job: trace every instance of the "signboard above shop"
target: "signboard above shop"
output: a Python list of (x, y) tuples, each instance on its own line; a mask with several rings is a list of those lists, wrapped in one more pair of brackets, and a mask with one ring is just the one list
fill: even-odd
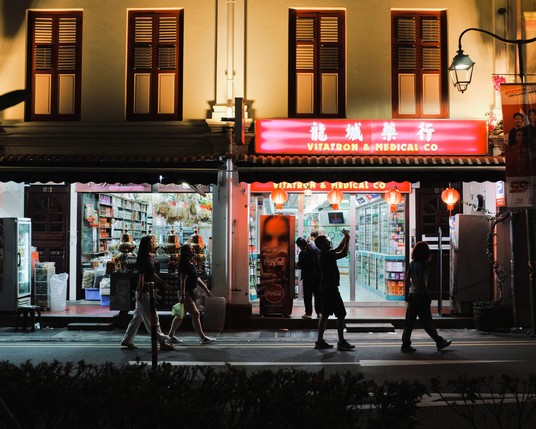
[(336, 182), (332, 183), (328, 182), (281, 182), (277, 183), (271, 182), (264, 183), (256, 182), (250, 184), (250, 192), (255, 193), (269, 193), (276, 189), (282, 189), (289, 193), (300, 193), (305, 191), (318, 192), (328, 192), (334, 189), (339, 189), (346, 193), (383, 193), (395, 188), (402, 193), (411, 193), (411, 182), (380, 182), (382, 181), (372, 182), (365, 181), (363, 182)]
[(400, 119), (378, 120), (335, 119), (260, 119), (256, 121), (255, 144), (255, 151), (259, 154), (288, 155), (368, 155), (431, 156), (454, 155), (488, 155), (488, 135), (485, 120), (404, 120)]

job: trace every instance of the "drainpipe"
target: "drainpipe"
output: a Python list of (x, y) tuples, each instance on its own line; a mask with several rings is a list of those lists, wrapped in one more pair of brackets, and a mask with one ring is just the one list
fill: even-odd
[(514, 221), (514, 213), (510, 217), (509, 231), (510, 235), (510, 281), (512, 300), (512, 311), (513, 325), (513, 329), (517, 329), (518, 325), (517, 312), (517, 303), (515, 281), (515, 260), (514, 231), (513, 223)]
[(234, 34), (235, 0), (227, 0), (227, 62), (226, 66), (227, 82), (227, 116), (232, 116), (232, 112), (234, 97)]
[[(227, 281), (227, 294), (229, 302), (232, 302), (232, 292), (234, 289), (233, 255), (233, 208), (232, 206), (234, 179), (233, 175), (234, 171), (234, 166), (232, 158), (229, 157), (226, 161), (225, 181), (226, 203), (226, 230), (225, 234), (227, 242), (225, 274)], [(232, 131), (229, 127), (228, 132), (230, 141), (232, 141)]]

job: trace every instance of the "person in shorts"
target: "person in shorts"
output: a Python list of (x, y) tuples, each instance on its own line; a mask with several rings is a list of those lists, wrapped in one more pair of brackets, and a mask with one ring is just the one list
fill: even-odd
[(342, 351), (350, 351), (356, 347), (348, 343), (344, 337), (346, 310), (341, 296), (339, 291), (340, 279), (340, 274), (336, 260), (346, 257), (348, 253), (349, 241), (350, 237), (348, 231), (343, 230), (343, 238), (337, 248), (333, 249), (330, 241), (328, 237), (324, 235), (319, 235), (315, 240), (315, 244), (321, 252), (318, 255), (318, 260), (320, 271), (320, 275), (321, 315), (318, 328), (318, 336), (315, 345), (315, 349), (328, 349), (333, 348), (333, 345), (327, 343), (324, 339), (324, 333), (327, 327), (329, 315), (335, 314), (337, 321), (338, 342), (337, 348)]

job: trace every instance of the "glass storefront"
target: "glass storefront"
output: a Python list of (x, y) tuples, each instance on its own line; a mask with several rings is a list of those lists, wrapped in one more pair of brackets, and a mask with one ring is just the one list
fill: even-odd
[[(133, 270), (136, 250), (142, 237), (150, 233), (155, 237), (157, 248), (156, 258), (162, 273), (170, 272), (168, 265), (170, 258), (176, 254), (180, 245), (190, 242), (197, 251), (198, 269), (205, 280), (210, 276), (210, 263), (212, 228), (212, 193), (202, 195), (192, 192), (171, 193), (166, 192), (152, 193), (116, 193), (103, 190), (99, 192), (77, 192), (81, 209), (80, 263), (81, 271), (81, 289), (100, 288), (100, 282), (105, 275), (114, 272), (128, 272)], [(170, 253), (167, 245), (172, 240), (177, 241), (179, 246)], [(124, 243), (127, 239), (131, 244)]]
[[(260, 215), (278, 214), (296, 216), (296, 237), (309, 238), (312, 229), (327, 235), (335, 248), (342, 238), (342, 229), (350, 230), (352, 244), (348, 257), (338, 260), (341, 277), (340, 293), (346, 302), (379, 302), (403, 300), (403, 286), (406, 252), (406, 205), (404, 201), (395, 206), (393, 211), (383, 197), (384, 193), (346, 193), (336, 209), (328, 201), (328, 192), (309, 192), (288, 193), (288, 199), (279, 211), (270, 197), (270, 192), (255, 192), (253, 187), (250, 198), (250, 236), (249, 241), (250, 299), (255, 300), (259, 274), (258, 237), (258, 223)], [(296, 277), (296, 297), (301, 300), (302, 294), (298, 271)]]

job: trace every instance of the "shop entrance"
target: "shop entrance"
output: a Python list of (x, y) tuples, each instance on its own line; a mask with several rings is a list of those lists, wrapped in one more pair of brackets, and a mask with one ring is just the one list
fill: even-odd
[[(260, 215), (275, 214), (295, 216), (296, 221), (295, 230), (296, 236), (309, 239), (312, 231), (327, 235), (335, 248), (343, 238), (342, 229), (348, 230), (351, 236), (349, 256), (338, 261), (340, 273), (340, 292), (345, 302), (372, 302), (403, 301), (403, 285), (406, 253), (407, 209), (407, 198), (395, 206), (393, 211), (383, 198), (384, 193), (378, 191), (390, 189), (395, 186), (383, 184), (382, 189), (371, 188), (369, 192), (345, 192), (342, 200), (335, 206), (327, 200), (331, 183), (307, 184), (316, 187), (316, 191), (288, 192), (288, 199), (281, 209), (277, 209), (271, 198), (271, 193), (262, 191), (273, 184), (261, 184), (255, 183), (251, 185), (250, 218), (250, 298), (255, 300), (255, 287), (258, 283), (258, 220)], [(299, 275), (297, 270), (295, 296), (299, 299), (303, 298)], [(356, 184), (355, 188), (376, 185), (372, 184)], [(407, 188), (409, 193), (411, 184), (407, 183)]]
[(26, 189), (26, 193), (25, 216), (30, 218), (32, 222), (32, 245), (38, 249), (40, 262), (55, 262), (55, 273), (61, 273), (68, 272), (69, 250), (69, 222), (70, 200), (69, 185), (58, 186), (33, 185)]
[[(441, 199), (441, 193), (445, 188), (437, 187), (439, 188), (425, 188), (416, 190), (416, 235), (415, 239), (419, 241), (424, 239), (429, 242), (432, 253), (432, 260), (430, 266), (430, 275), (429, 288), (432, 299), (437, 300), (438, 298), (440, 280), (439, 275), (439, 252), (437, 248), (437, 242), (440, 228), (443, 236), (449, 238), (449, 218), (450, 214), (445, 204)], [(449, 300), (449, 289), (450, 257), (448, 248), (443, 248), (441, 257), (442, 267), (442, 300)], [(453, 216), (460, 211), (460, 203), (457, 203), (452, 211)], [(461, 193), (460, 201), (463, 201), (462, 190), (462, 186), (453, 186)]]

